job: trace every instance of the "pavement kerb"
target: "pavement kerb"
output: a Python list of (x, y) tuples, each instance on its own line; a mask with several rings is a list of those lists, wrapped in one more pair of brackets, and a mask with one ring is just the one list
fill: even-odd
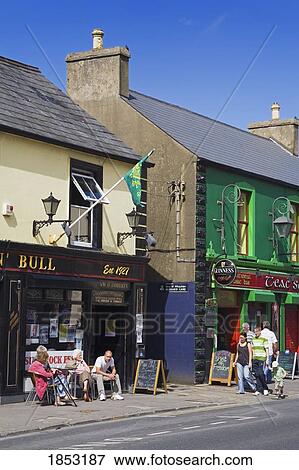
[(0, 434), (0, 438), (11, 437), (21, 435), (25, 433), (31, 433), (43, 431), (53, 430), (57, 430), (63, 428), (67, 428), (75, 426), (82, 426), (104, 422), (111, 421), (122, 420), (137, 417), (151, 415), (159, 413), (166, 413), (175, 411), (192, 410), (204, 408), (205, 410), (210, 409), (221, 407), (226, 407), (235, 406), (235, 402), (230, 404), (212, 405), (196, 405), (181, 407), (175, 407), (164, 409), (158, 409), (150, 411), (138, 412), (127, 415), (123, 415), (96, 419), (91, 420), (81, 421), (70, 423), (70, 422), (42, 427), (38, 427), (30, 429), (26, 429), (4, 433), (2, 431)]
[[(219, 408), (225, 408), (236, 407), (242, 404), (230, 403), (220, 403), (222, 404), (208, 405), (201, 404), (199, 405), (185, 406), (173, 407), (162, 409), (157, 409), (150, 411), (138, 412), (126, 415), (115, 416), (102, 418), (83, 421), (69, 422), (42, 427), (36, 427), (32, 429), (26, 429), (8, 432), (0, 432), (0, 438), (12, 437), (16, 437), (25, 433), (30, 433), (68, 428), (75, 426), (82, 426), (94, 424), (104, 422), (128, 419), (138, 417), (152, 415), (159, 413), (167, 413), (176, 411), (195, 410), (200, 410), (207, 411)], [(288, 399), (298, 398), (295, 396), (291, 396)]]

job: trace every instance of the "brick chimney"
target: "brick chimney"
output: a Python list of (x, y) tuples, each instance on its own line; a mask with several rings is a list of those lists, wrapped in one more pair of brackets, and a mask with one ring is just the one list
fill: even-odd
[(280, 105), (276, 102), (274, 102), (271, 107), (272, 115), (272, 120), (252, 123), (248, 124), (248, 129), (254, 134), (259, 135), (266, 138), (271, 138), (295, 156), (298, 156), (298, 131), (299, 121), (296, 117), (291, 119), (284, 120), (280, 119)]
[(95, 116), (97, 103), (100, 99), (121, 96), (129, 97), (128, 68), (130, 54), (127, 47), (123, 47), (103, 48), (103, 42), (104, 32), (100, 29), (94, 29), (92, 33), (93, 44), (93, 48), (85, 52), (79, 52), (71, 53), (66, 57), (67, 69), (67, 92), (72, 99), (90, 113)]

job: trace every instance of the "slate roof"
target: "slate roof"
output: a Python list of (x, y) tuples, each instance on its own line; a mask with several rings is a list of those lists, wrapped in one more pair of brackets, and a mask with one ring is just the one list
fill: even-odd
[(145, 95), (135, 91), (131, 91), (128, 99), (123, 98), (135, 109), (149, 120), (198, 157), (211, 162), (247, 172), (263, 177), (281, 181), (288, 184), (298, 186), (299, 178), (299, 158), (293, 156), (278, 145), (269, 139), (254, 135), (248, 132), (223, 123), (180, 107)]
[(45, 77), (41, 73), (38, 68), (5, 58), (0, 56), (0, 130), (22, 135), (32, 138), (95, 154), (112, 156), (131, 161), (141, 159), (129, 147), (110, 132), (102, 125), (77, 105), (65, 94)]

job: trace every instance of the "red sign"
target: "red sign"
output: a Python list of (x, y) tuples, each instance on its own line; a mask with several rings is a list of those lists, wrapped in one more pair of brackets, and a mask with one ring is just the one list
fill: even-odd
[(271, 291), (290, 292), (299, 293), (299, 277), (292, 277), (285, 275), (275, 274), (271, 273), (267, 274), (262, 273), (258, 275), (256, 273), (250, 272), (238, 271), (236, 278), (231, 285), (231, 287), (235, 287), (257, 289), (267, 290)]

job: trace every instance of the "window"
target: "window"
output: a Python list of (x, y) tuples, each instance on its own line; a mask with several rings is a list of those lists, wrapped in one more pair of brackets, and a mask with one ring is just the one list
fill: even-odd
[(246, 191), (241, 190), (241, 197), (240, 201), (238, 205), (237, 224), (237, 253), (243, 255), (249, 255), (249, 208), (251, 193)]
[[(72, 179), (76, 187), (85, 201), (92, 201), (94, 202), (100, 198), (104, 193), (100, 186), (98, 184), (94, 177), (75, 173), (72, 173)], [(102, 202), (108, 204), (110, 203), (107, 197), (105, 197)]]
[(292, 203), (292, 206), (294, 210), (294, 214), (293, 215), (294, 219), (294, 223), (291, 228), (290, 235), (290, 243), (291, 261), (294, 262), (299, 262), (299, 205), (297, 204)]
[[(79, 162), (73, 162), (73, 166), (71, 174), (70, 201), (70, 220), (73, 222), (86, 212), (87, 209), (104, 194), (100, 184), (102, 177), (102, 168), (92, 165)], [(98, 204), (95, 208), (90, 211), (79, 220), (71, 229), (70, 244), (75, 246), (101, 248), (101, 204)], [(108, 204), (109, 200), (105, 197), (102, 202)]]

